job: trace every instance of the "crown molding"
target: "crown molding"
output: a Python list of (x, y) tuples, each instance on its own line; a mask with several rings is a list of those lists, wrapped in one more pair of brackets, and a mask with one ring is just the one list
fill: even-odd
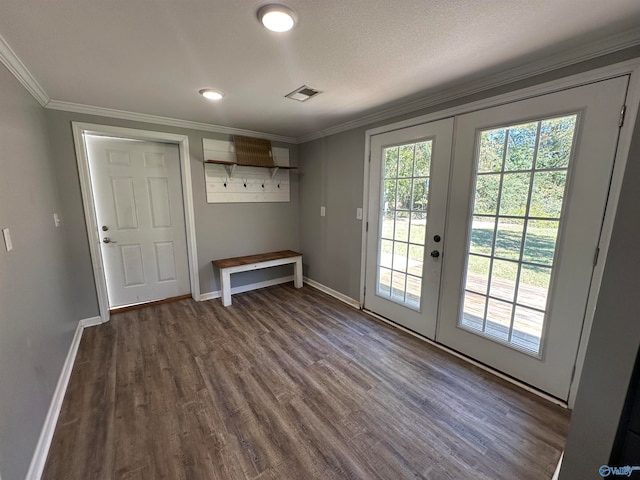
[(90, 115), (121, 119), (168, 126), (234, 135), (234, 134), (266, 139), (273, 141), (296, 144), (298, 139), (291, 137), (218, 125), (159, 116), (101, 107), (55, 100), (50, 100), (46, 106), (47, 109), (57, 110)]
[(50, 98), (34, 77), (2, 36), (0, 34), (0, 60), (6, 67), (26, 89), (42, 106), (46, 106)]
[(640, 45), (640, 26), (605, 38), (601, 40), (585, 44), (579, 47), (548, 56), (543, 59), (535, 61), (488, 76), (476, 81), (468, 82), (457, 87), (441, 89), (416, 100), (368, 114), (351, 121), (346, 122), (299, 137), (296, 143), (303, 143), (356, 128), (368, 125), (437, 105), (502, 86), (612, 53), (628, 48)]

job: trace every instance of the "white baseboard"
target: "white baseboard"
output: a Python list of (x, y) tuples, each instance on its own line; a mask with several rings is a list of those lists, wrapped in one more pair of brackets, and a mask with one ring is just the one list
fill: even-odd
[[(231, 292), (232, 295), (258, 289), (294, 281), (294, 275), (284, 277), (280, 277), (275, 279), (259, 282), (236, 287), (232, 287)], [(205, 301), (220, 298), (221, 296), (221, 290), (211, 292), (201, 293), (200, 298), (201, 301)]]
[(84, 328), (100, 324), (102, 321), (100, 317), (91, 317), (78, 322), (72, 341), (55, 389), (45, 420), (28, 472), (26, 476), (26, 480), (40, 480), (42, 475), (64, 398), (69, 382)]
[(100, 316), (95, 316), (97, 317), (92, 317), (80, 320), (79, 323), (83, 329), (86, 328), (102, 324), (103, 322)]
[(558, 462), (555, 472), (552, 478), (552, 480), (558, 480), (561, 466), (563, 459), (564, 451), (563, 451)]
[(341, 301), (354, 308), (359, 309), (361, 308), (360, 302), (352, 298), (328, 287), (307, 277), (304, 277), (304, 282), (313, 287)]

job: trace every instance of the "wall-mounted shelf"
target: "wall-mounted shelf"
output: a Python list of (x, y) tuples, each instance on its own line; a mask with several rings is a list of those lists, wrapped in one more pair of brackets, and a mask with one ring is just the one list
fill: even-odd
[(215, 164), (224, 165), (227, 171), (230, 178), (232, 178), (234, 172), (237, 166), (251, 167), (256, 168), (262, 168), (269, 169), (271, 178), (274, 178), (277, 173), (279, 169), (290, 170), (297, 169), (297, 167), (289, 166), (264, 166), (249, 164), (242, 163), (232, 162), (221, 160), (206, 160), (205, 163), (211, 164)]

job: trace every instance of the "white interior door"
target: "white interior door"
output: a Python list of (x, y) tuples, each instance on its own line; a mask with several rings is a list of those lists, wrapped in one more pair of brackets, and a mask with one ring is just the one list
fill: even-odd
[(436, 325), (440, 279), (448, 181), (454, 120), (452, 118), (374, 136), (371, 140), (371, 153), (368, 216), (367, 254), (364, 307), (427, 337), (434, 338)]
[(153, 301), (188, 294), (190, 290), (184, 212), (182, 195), (179, 151), (177, 145), (93, 136), (87, 136), (86, 140), (92, 186), (101, 243), (103, 264), (106, 280), (110, 308)]
[(562, 399), (567, 399), (576, 358), (618, 137), (620, 109), (624, 102), (628, 78), (620, 77), (614, 79), (464, 115), (457, 118), (455, 146), (447, 228), (440, 317), (437, 341)]

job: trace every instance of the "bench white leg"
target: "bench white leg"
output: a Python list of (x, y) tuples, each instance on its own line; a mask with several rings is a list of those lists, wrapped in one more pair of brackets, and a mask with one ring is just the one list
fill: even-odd
[(302, 288), (303, 284), (303, 276), (302, 259), (298, 258), (295, 263), (294, 284), (295, 288)]
[(222, 299), (222, 303), (224, 307), (232, 305), (231, 294), (231, 283), (230, 279), (231, 275), (226, 269), (221, 269), (220, 272), (221, 281)]

